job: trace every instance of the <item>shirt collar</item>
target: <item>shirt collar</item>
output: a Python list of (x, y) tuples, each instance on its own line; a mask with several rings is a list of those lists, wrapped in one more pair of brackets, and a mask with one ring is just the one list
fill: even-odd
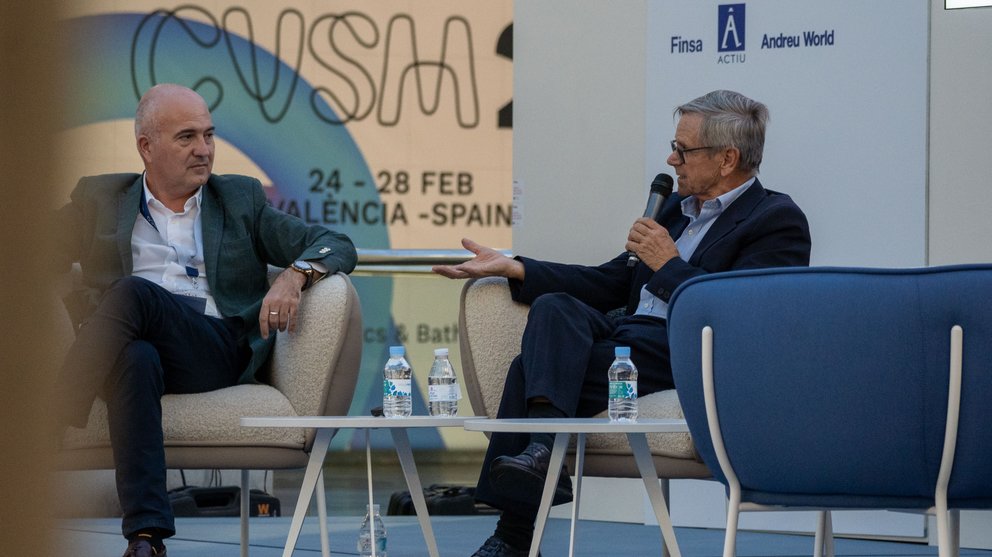
[(711, 200), (704, 202), (701, 207), (696, 197), (690, 196), (682, 200), (681, 205), (683, 215), (692, 218), (698, 217), (700, 212), (703, 207), (712, 207), (719, 212), (721, 212), (738, 198), (756, 181), (756, 177), (751, 177), (749, 180), (729, 191)]
[[(188, 211), (192, 207), (200, 209), (202, 201), (203, 186), (200, 186), (192, 197), (186, 201), (184, 208)], [(147, 199), (150, 204), (153, 200), (160, 208), (164, 208), (164, 206), (150, 191), (147, 184), (147, 176), (144, 171), (142, 174), (142, 182), (146, 201)], [(191, 207), (191, 200), (193, 204)]]

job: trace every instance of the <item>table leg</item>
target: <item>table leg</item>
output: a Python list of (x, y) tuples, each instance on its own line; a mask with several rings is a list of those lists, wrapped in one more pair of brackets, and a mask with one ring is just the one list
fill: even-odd
[(530, 557), (537, 557), (540, 547), (541, 540), (550, 509), (556, 487), (563, 463), (568, 442), (570, 438), (570, 433), (556, 433), (549, 465), (548, 473), (542, 495), (529, 554)]
[(571, 519), (569, 546), (569, 557), (574, 557), (574, 552), (576, 526), (579, 515), (581, 489), (584, 467), (584, 461), (585, 433), (578, 433), (576, 447), (576, 481), (573, 493), (573, 505)]
[(439, 557), (438, 551), (420, 479), (413, 459), (412, 450), (406, 430), (402, 428), (390, 428), (390, 430), (405, 479), (410, 492), (412, 501), (431, 557)]
[(318, 474), (318, 479), (315, 488), (316, 493), (317, 515), (321, 523), (319, 528), (321, 545), (321, 553), (322, 557), (330, 557), (330, 551), (327, 522), (327, 512), (324, 477), (322, 469)]
[(375, 534), (374, 506), (374, 501), (371, 460), (370, 435), (370, 430), (365, 428), (365, 444), (366, 454), (367, 476), (368, 498), (367, 513), (369, 517), (369, 521), (368, 525), (370, 537), (370, 544), (372, 557), (377, 557), (377, 546)]
[(337, 431), (337, 428), (317, 429), (315, 436), (294, 514), (282, 557), (291, 557), (295, 549), (305, 516), (314, 492), (330, 442)]
[(657, 474), (644, 433), (627, 433), (628, 442), (634, 454), (635, 460), (643, 480), (647, 493), (660, 527), (663, 538), (663, 546), (667, 547), (673, 557), (681, 557), (671, 520), (668, 511), (664, 496), (662, 492)]

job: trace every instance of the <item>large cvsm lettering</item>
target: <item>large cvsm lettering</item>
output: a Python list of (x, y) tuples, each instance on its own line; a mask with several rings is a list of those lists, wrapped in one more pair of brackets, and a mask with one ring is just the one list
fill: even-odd
[[(380, 26), (368, 15), (355, 11), (319, 15), (308, 23), (302, 12), (292, 8), (284, 8), (274, 22), (274, 60), (271, 66), (260, 63), (254, 21), (249, 11), (241, 7), (228, 7), (219, 18), (205, 7), (185, 4), (172, 10), (156, 10), (145, 16), (135, 31), (131, 52), (131, 77), (136, 98), (148, 86), (156, 84), (156, 55), (163, 28), (177, 24), (189, 40), (204, 49), (225, 48), (238, 77), (238, 84), (222, 83), (216, 76), (204, 75), (193, 86), (196, 90), (208, 83), (217, 91), (211, 110), (223, 102), (225, 86), (239, 85), (255, 100), (262, 116), (270, 123), (280, 122), (290, 108), (305, 56), (324, 70), (327, 83), (314, 83), (309, 106), (319, 119), (331, 125), (340, 125), (374, 116), (380, 125), (390, 127), (400, 123), (405, 91), (415, 90), (421, 112), (433, 116), (443, 105), (442, 100), (449, 100), (454, 119), (460, 127), (470, 129), (478, 126), (480, 119), (479, 95), (472, 33), (469, 21), (462, 16), (448, 16), (444, 23), (439, 52), (425, 55), (420, 50), (414, 17), (407, 14), (393, 14), (380, 33)], [(232, 45), (231, 36), (243, 37), (251, 46), (248, 54), (240, 53)], [(318, 95), (335, 113), (329, 113), (318, 101)], [(191, 21), (206, 22), (206, 29), (191, 25)], [(370, 67), (369, 60), (382, 60), (378, 67)], [(288, 65), (291, 71), (284, 71), (280, 62)]]

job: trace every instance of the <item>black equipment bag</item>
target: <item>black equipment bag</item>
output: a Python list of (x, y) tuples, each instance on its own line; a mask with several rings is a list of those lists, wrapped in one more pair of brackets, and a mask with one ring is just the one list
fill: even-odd
[[(498, 511), (482, 503), (476, 503), (474, 498), (475, 488), (470, 487), (433, 484), (423, 489), (429, 515), (464, 515), (493, 514)], [(415, 511), (410, 491), (400, 491), (392, 494), (390, 498), (387, 510), (387, 515), (414, 515)]]
[[(238, 486), (205, 487), (185, 486), (171, 490), (168, 494), (174, 515), (178, 517), (233, 517), (240, 516), (241, 490)], [(249, 511), (250, 517), (277, 517), (281, 515), (281, 507), (278, 498), (272, 496), (261, 490), (250, 489)]]

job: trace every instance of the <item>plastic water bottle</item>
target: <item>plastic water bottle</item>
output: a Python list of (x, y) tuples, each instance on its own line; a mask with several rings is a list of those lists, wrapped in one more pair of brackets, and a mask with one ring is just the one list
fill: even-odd
[(389, 351), (390, 356), (384, 368), (383, 397), (383, 412), (386, 417), (409, 417), (412, 412), (412, 390), (411, 367), (405, 358), (405, 350), (403, 346), (390, 346)]
[(428, 377), (429, 395), (429, 415), (434, 416), (455, 416), (457, 412), (458, 401), (461, 397), (454, 369), (449, 360), (447, 347), (434, 350), (435, 358)]
[[(373, 504), (371, 514), (374, 521), (374, 535), (375, 553), (376, 557), (387, 557), (387, 539), (385, 527), (380, 515), (379, 504)], [(368, 557), (372, 556), (373, 547), (370, 529), (370, 515), (367, 504), (367, 511), (360, 528), (357, 544), (357, 548), (359, 556), (364, 557)]]
[(615, 348), (615, 359), (608, 371), (609, 387), (609, 395), (608, 414), (611, 421), (631, 422), (636, 421), (638, 412), (637, 405), (637, 370), (630, 358), (630, 347), (619, 346)]

